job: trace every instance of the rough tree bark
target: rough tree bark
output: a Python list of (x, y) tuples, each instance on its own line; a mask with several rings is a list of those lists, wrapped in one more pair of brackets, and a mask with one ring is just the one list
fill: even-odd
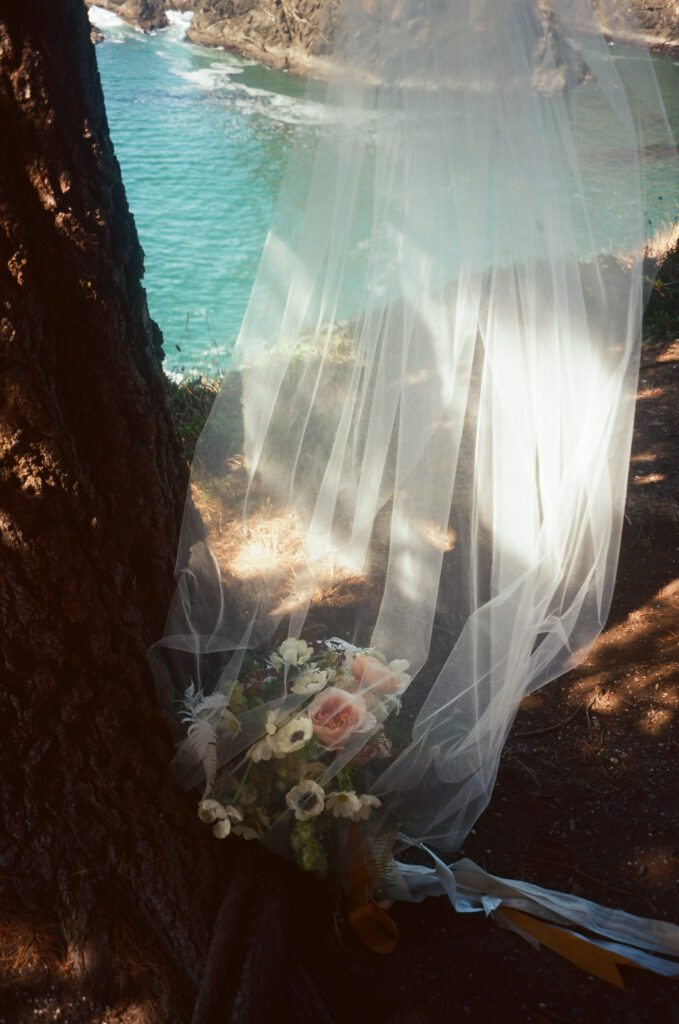
[(0, 650), (0, 871), (15, 905), (57, 918), (72, 962), (83, 977), (101, 978), (108, 970), (110, 935), (121, 915), (142, 915), (163, 939), (175, 968), (197, 983), (210, 936), (217, 871), (213, 851), (204, 849), (193, 815), (167, 773), (170, 738), (157, 710), (145, 652), (161, 631), (173, 584), (172, 565), (186, 484), (160, 366), (160, 334), (149, 316), (142, 284), (143, 258), (110, 139), (83, 0), (23, 0), (0, 7)]
[[(215, 843), (166, 772), (171, 746), (145, 662), (147, 646), (160, 634), (173, 586), (171, 571), (186, 480), (169, 415), (159, 356), (159, 334), (149, 317), (141, 281), (143, 259), (112, 150), (83, 0), (0, 0), (0, 955), (3, 923), (14, 913), (58, 928), (74, 976), (104, 996), (126, 953), (121, 943), (134, 932), (147, 933), (192, 996), (200, 989), (194, 1024), (331, 1021), (308, 973), (311, 968), (344, 1020), (417, 1020), (443, 978), (444, 1001), (453, 999), (459, 969), (450, 951), (457, 948), (468, 998), (476, 998), (483, 961), (503, 1003), (515, 980), (513, 951), (504, 975), (498, 973), (505, 938), (488, 936), (473, 953), (465, 930), (454, 947), (440, 938), (455, 927), (443, 914), (421, 923), (389, 970), (338, 946), (327, 926), (323, 889), (300, 881), (257, 848)], [(526, 958), (519, 999), (534, 988), (535, 962)], [(8, 1022), (38, 1018), (6, 1010), (0, 975), (0, 1015)], [(174, 1024), (188, 1015), (158, 1010), (155, 1019)], [(92, 1020), (86, 1009), (62, 1019), (77, 1024)], [(542, 972), (551, 993), (556, 978), (548, 965)], [(449, 1019), (450, 1007), (439, 1002), (436, 1020)], [(571, 978), (564, 974), (561, 991), (570, 999)]]
[[(143, 259), (109, 134), (83, 0), (23, 0), (0, 7), (0, 729), (0, 910), (57, 926), (72, 976), (104, 998), (131, 958), (120, 935), (144, 933), (191, 996), (201, 989), (195, 1022), (286, 1019), (329, 1020), (303, 968), (284, 963), (280, 942), (291, 957), (288, 910), (292, 878), (242, 842), (218, 844), (195, 816), (195, 800), (183, 797), (167, 771), (173, 745), (157, 706), (146, 658), (147, 647), (160, 635), (173, 587), (172, 569), (187, 479), (168, 408), (158, 329), (149, 316), (141, 280)], [(175, 1010), (154, 1019), (178, 1021)]]

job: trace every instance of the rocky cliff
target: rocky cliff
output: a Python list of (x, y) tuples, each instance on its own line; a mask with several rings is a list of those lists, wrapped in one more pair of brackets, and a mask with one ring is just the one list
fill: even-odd
[(649, 6), (637, 0), (634, 5), (636, 13), (649, 45), (679, 51), (679, 4), (674, 0), (656, 0), (655, 6)]
[[(287, 69), (299, 74), (322, 72), (323, 52), (327, 47), (321, 24), (321, 9), (325, 7), (324, 18), (329, 7), (320, 0), (96, 0), (97, 4), (115, 13), (127, 22), (148, 32), (167, 27), (166, 9), (195, 11), (186, 37), (192, 42), (211, 47), (221, 47), (279, 69)], [(650, 49), (679, 51), (679, 3), (675, 0), (656, 0), (651, 4), (646, 0), (614, 0), (612, 8), (624, 14), (634, 12)], [(329, 0), (331, 10), (339, 0)]]
[[(631, 14), (636, 17), (643, 35), (650, 49), (657, 51), (668, 50), (679, 52), (679, 3), (675, 0), (638, 0), (614, 0), (611, 5), (610, 0), (604, 5), (612, 10), (614, 16), (618, 11), (623, 16)], [(595, 8), (605, 6), (594, 0)], [(602, 20), (606, 17), (602, 13)]]
[(118, 15), (121, 19), (145, 32), (150, 32), (167, 27), (169, 23), (166, 14), (166, 10), (193, 10), (196, 4), (196, 0), (84, 0), (88, 6), (96, 5), (104, 8)]
[[(312, 53), (322, 56), (324, 40), (318, 37), (322, 0), (195, 0), (194, 17), (186, 35), (191, 41), (208, 46), (219, 46), (278, 68), (286, 68), (302, 74), (313, 72), (315, 61), (309, 59)], [(624, 14), (633, 9), (649, 48), (657, 50), (679, 50), (679, 3), (675, 0), (655, 0), (652, 6), (645, 0), (615, 0), (613, 7)]]
[(302, 74), (309, 73), (315, 61), (309, 59), (316, 48), (320, 20), (321, 0), (196, 0), (195, 12), (186, 37), (193, 42), (209, 46), (219, 46), (279, 69), (287, 69)]

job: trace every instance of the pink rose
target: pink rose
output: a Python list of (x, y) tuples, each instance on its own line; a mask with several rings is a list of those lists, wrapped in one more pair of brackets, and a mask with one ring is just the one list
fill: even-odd
[(334, 687), (328, 687), (316, 696), (309, 706), (308, 710), (318, 742), (328, 750), (343, 749), (351, 737), (356, 733), (372, 731), (377, 725), (376, 719), (368, 710), (362, 697)]
[(404, 692), (412, 679), (405, 671), (410, 665), (406, 660), (394, 660), (387, 666), (371, 655), (360, 653), (351, 659), (350, 668), (354, 679), (370, 690), (385, 695), (399, 695)]

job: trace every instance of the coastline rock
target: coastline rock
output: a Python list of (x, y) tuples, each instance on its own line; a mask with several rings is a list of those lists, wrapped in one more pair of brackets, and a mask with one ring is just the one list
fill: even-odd
[[(323, 55), (329, 48), (325, 37), (333, 21), (333, 10), (341, 0), (249, 0), (84, 0), (89, 5), (95, 2), (146, 33), (168, 27), (167, 10), (195, 12), (185, 37), (190, 41), (208, 47), (223, 48), (280, 70), (289, 70), (300, 75), (323, 75), (325, 63)], [(679, 5), (676, 0), (654, 0), (652, 7), (647, 0), (616, 0), (603, 8), (598, 0), (592, 0), (604, 22), (611, 9), (614, 15), (636, 16), (640, 31), (630, 34), (630, 43), (645, 41), (653, 51), (679, 51)], [(543, 15), (548, 14), (550, 4), (542, 2)]]
[(679, 49), (679, 6), (675, 0), (655, 0), (654, 6), (649, 6), (640, 0), (635, 0), (634, 7), (642, 30), (651, 49), (658, 48)]
[(167, 27), (169, 23), (163, 5), (158, 4), (155, 0), (125, 0), (119, 12), (121, 18), (139, 26), (144, 32), (148, 32)]
[(104, 41), (104, 35), (96, 26), (92, 25), (90, 27), (90, 36), (91, 42), (95, 45)]
[[(332, 25), (334, 5), (324, 5), (321, 0), (193, 0), (194, 16), (185, 36), (192, 42), (206, 46), (223, 48), (280, 70), (289, 70), (301, 75), (317, 74), (323, 76), (326, 24)], [(640, 43), (643, 39), (652, 51), (679, 50), (679, 5), (676, 0), (655, 0), (653, 6), (648, 6), (648, 0), (615, 0), (612, 14), (635, 15), (640, 29), (629, 36), (630, 43)], [(580, 76), (580, 69), (573, 71), (569, 46), (563, 40), (559, 47), (566, 58), (564, 80)], [(547, 17), (552, 40), (558, 19), (553, 22), (548, 3), (540, 3), (543, 17)], [(322, 6), (324, 23), (319, 35)]]
[(164, 9), (174, 6), (166, 0), (85, 0), (88, 6), (92, 6), (95, 1), (97, 5), (115, 14), (123, 20), (147, 33), (167, 27), (169, 23)]
[(193, 18), (186, 37), (192, 42), (212, 47), (221, 47), (280, 70), (288, 70), (304, 75), (311, 73), (321, 58), (313, 55), (319, 30), (321, 0), (197, 0)]
[(594, 0), (594, 6), (603, 24), (607, 23), (609, 16), (631, 17), (636, 19), (640, 30), (629, 35), (629, 42), (638, 44), (643, 40), (651, 51), (658, 52), (666, 51), (679, 53), (679, 4), (674, 0), (653, 0), (652, 6), (647, 0), (616, 0), (612, 6), (608, 4), (602, 5), (598, 0)]

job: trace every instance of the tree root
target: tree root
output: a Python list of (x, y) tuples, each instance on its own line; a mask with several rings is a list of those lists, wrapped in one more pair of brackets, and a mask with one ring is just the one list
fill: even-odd
[(299, 960), (291, 926), (288, 881), (278, 859), (248, 845), (234, 862), (230, 880), (216, 919), (203, 977), (190, 1024), (278, 1024), (282, 1020), (292, 1020), (299, 1024), (334, 1024), (335, 1018), (329, 1011), (312, 978)]

